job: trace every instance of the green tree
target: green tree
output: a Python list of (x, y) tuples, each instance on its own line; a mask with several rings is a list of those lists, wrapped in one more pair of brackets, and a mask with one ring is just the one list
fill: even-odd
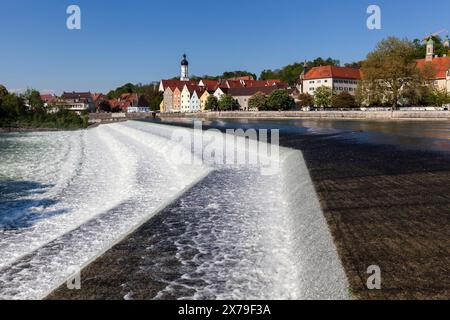
[(226, 73), (225, 71), (221, 77), (222, 78), (226, 79), (229, 78), (234, 78), (241, 77), (250, 76), (254, 79), (256, 79), (257, 78), (255, 74), (247, 71), (227, 71)]
[(2, 97), (0, 108), (0, 114), (3, 119), (2, 123), (6, 120), (11, 121), (16, 121), (26, 116), (27, 114), (27, 109), (24, 102), (21, 97), (20, 97), (15, 94), (9, 94), (9, 93)]
[(0, 100), (8, 94), (9, 94), (9, 93), (6, 88), (5, 86), (1, 85), (0, 86)]
[(213, 111), (217, 111), (219, 107), (219, 102), (216, 96), (212, 95), (209, 95), (207, 99), (205, 105), (205, 109), (208, 110)]
[(286, 90), (284, 90), (278, 89), (273, 91), (268, 95), (267, 100), (267, 109), (270, 110), (290, 110), (296, 107), (295, 102), (293, 98), (288, 94)]
[(320, 86), (322, 87), (318, 87), (315, 91), (314, 100), (315, 107), (328, 108), (332, 106), (333, 95), (333, 91), (330, 87), (324, 86)]
[(239, 109), (239, 105), (235, 99), (230, 95), (229, 94), (225, 94), (221, 96), (218, 103), (218, 106), (221, 111), (230, 111), (237, 110)]
[(104, 100), (99, 103), (98, 108), (100, 112), (111, 112), (111, 105), (108, 100)]
[(298, 79), (300, 74), (303, 72), (303, 64), (299, 63), (294, 63), (286, 66), (281, 69), (275, 70), (263, 70), (260, 76), (260, 80), (279, 80), (291, 84), (291, 85), (295, 84)]
[(362, 66), (363, 61), (359, 61), (357, 62), (345, 63), (344, 66), (347, 67), (351, 68), (360, 69)]
[(305, 65), (309, 68), (328, 65), (332, 65), (336, 66), (340, 65), (340, 61), (330, 58), (324, 59), (320, 57), (306, 63), (295, 63), (285, 66), (280, 69), (274, 70), (267, 69), (262, 71), (260, 76), (260, 80), (266, 80), (277, 79), (292, 85), (296, 83), (300, 75), (304, 70)]
[(31, 89), (27, 89), (25, 93), (23, 95), (24, 100), (27, 102), (33, 112), (43, 112), (44, 108), (44, 103), (42, 99), (41, 98), (40, 94), (37, 90)]
[(152, 84), (148, 84), (146, 85), (136, 86), (136, 89), (137, 93), (141, 94), (140, 100), (139, 103), (140, 106), (149, 106), (152, 111), (156, 111), (160, 109), (160, 105), (163, 100), (163, 93), (158, 91), (160, 90), (159, 89), (157, 85)]
[(255, 94), (249, 99), (248, 104), (249, 109), (260, 110), (266, 110), (267, 108), (267, 96), (264, 94), (259, 92)]
[(275, 70), (275, 71), (268, 69), (261, 71), (261, 73), (259, 79), (262, 80), (271, 80), (276, 79), (281, 80), (281, 70)]
[(433, 89), (430, 89), (426, 98), (426, 101), (427, 105), (442, 107), (444, 105), (450, 103), (450, 97), (449, 93), (445, 90), (440, 90), (435, 88), (431, 88)]
[(138, 91), (137, 86), (133, 84), (129, 83), (128, 83), (124, 85), (115, 89), (116, 90), (111, 90), (107, 95), (109, 99), (116, 99), (120, 97), (123, 93), (137, 93)]
[[(427, 43), (426, 43), (428, 39), (425, 41), (417, 39), (413, 40), (413, 44), (415, 48), (414, 58), (417, 59), (424, 59), (426, 56), (426, 49)], [(442, 40), (443, 39), (438, 36), (433, 36), (432, 38), (434, 42), (434, 55), (437, 55), (441, 57), (449, 53), (449, 48), (446, 48)]]
[(354, 108), (356, 107), (356, 103), (355, 98), (354, 96), (346, 92), (342, 92), (342, 93), (335, 95), (333, 95), (332, 102), (333, 107), (342, 109), (349, 108)]
[[(365, 95), (382, 96), (382, 101), (387, 103), (396, 108), (400, 104), (405, 102), (406, 93), (422, 85), (422, 76), (416, 65), (415, 56), (416, 50), (414, 44), (406, 39), (403, 40), (393, 37), (380, 41), (375, 50), (368, 54), (367, 59), (362, 65), (362, 71), (365, 80), (361, 81), (362, 88), (367, 91), (361, 93)], [(371, 90), (376, 90), (379, 92), (371, 92)]]
[(314, 97), (308, 93), (302, 93), (298, 95), (298, 106), (302, 108), (303, 107), (309, 107), (314, 106)]
[(323, 57), (319, 57), (311, 61), (308, 61), (306, 64), (307, 67), (310, 68), (322, 66), (338, 66), (340, 65), (340, 61), (332, 58), (330, 57), (326, 59), (321, 58)]

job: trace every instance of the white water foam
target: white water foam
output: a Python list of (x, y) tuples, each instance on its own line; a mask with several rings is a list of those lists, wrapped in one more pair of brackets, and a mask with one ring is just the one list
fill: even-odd
[[(58, 199), (56, 203), (40, 208), (32, 207), (28, 210), (41, 210), (43, 215), (56, 210), (63, 210), (58, 214), (33, 222), (32, 226), (22, 229), (3, 230), (0, 234), (0, 252), (2, 256), (0, 283), (0, 298), (7, 299), (41, 298), (69, 276), (68, 268), (74, 266), (82, 267), (153, 215), (181, 194), (186, 188), (200, 180), (214, 169), (213, 180), (192, 188), (192, 194), (182, 199), (183, 206), (174, 209), (174, 214), (192, 213), (186, 220), (187, 228), (183, 235), (168, 240), (174, 242), (177, 248), (177, 257), (187, 269), (180, 279), (169, 282), (156, 298), (162, 298), (184, 287), (190, 289), (193, 294), (179, 297), (199, 299), (235, 298), (242, 299), (307, 299), (348, 298), (347, 283), (301, 152), (282, 148), (279, 163), (281, 170), (273, 176), (263, 176), (258, 166), (228, 168), (214, 167), (213, 163), (187, 166), (173, 157), (172, 151), (178, 144), (170, 140), (176, 130), (192, 130), (138, 122), (108, 125), (81, 133), (74, 133), (74, 147), (64, 147), (59, 151), (56, 143), (50, 151), (56, 154), (54, 171), (59, 178), (51, 178), (49, 182), (58, 181), (43, 195), (35, 195), (36, 199), (48, 197)], [(26, 179), (32, 180), (34, 175), (46, 177), (45, 165), (38, 165)], [(211, 137), (222, 137), (221, 133), (214, 132), (204, 135), (205, 141), (211, 141)], [(186, 259), (186, 252), (192, 249), (198, 250), (200, 254)], [(203, 285), (189, 283), (199, 277)], [(235, 149), (246, 148), (240, 141)], [(133, 299), (131, 290), (125, 297)], [(84, 142), (77, 144), (77, 138)]]

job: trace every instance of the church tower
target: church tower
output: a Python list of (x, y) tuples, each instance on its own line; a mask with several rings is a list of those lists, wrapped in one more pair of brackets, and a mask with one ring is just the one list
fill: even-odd
[(448, 50), (450, 46), (450, 43), (449, 36), (447, 35), (445, 40), (444, 43), (444, 48), (445, 46)]
[(433, 60), (434, 52), (434, 41), (431, 36), (430, 37), (427, 43), (426, 48), (426, 60), (427, 62), (431, 62)]
[(180, 80), (183, 81), (189, 81), (189, 77), (188, 70), (189, 63), (188, 63), (186, 54), (183, 55), (183, 59), (181, 62), (181, 71)]

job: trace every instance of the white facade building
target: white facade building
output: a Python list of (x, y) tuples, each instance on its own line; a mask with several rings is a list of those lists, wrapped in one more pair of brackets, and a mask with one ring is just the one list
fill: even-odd
[(324, 86), (330, 88), (338, 94), (344, 92), (354, 95), (361, 79), (361, 73), (359, 69), (346, 67), (324, 66), (319, 67), (314, 67), (301, 77), (300, 87), (298, 88), (300, 92), (314, 95), (317, 88)]
[(195, 90), (194, 90), (191, 95), (190, 100), (190, 106), (189, 111), (192, 112), (198, 112), (200, 111), (201, 101), (200, 103), (200, 98), (197, 91)]

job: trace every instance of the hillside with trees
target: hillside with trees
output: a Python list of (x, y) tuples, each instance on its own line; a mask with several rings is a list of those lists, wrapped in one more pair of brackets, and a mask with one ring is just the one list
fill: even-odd
[[(280, 69), (274, 70), (267, 69), (262, 71), (260, 76), (260, 80), (265, 80), (276, 79), (288, 83), (292, 85), (298, 80), (299, 76), (304, 70), (305, 66), (305, 62), (301, 62), (288, 65)], [(341, 61), (330, 58), (324, 59), (320, 57), (314, 60), (306, 62), (306, 67), (309, 69), (314, 67), (331, 65), (334, 66), (339, 66)]]

